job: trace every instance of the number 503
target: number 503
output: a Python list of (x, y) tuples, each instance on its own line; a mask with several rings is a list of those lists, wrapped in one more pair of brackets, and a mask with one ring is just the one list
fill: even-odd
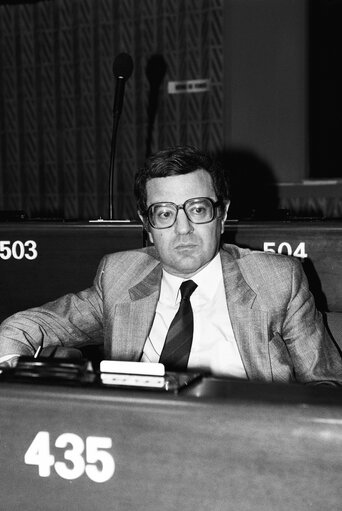
[(89, 478), (95, 482), (100, 483), (108, 481), (113, 475), (115, 471), (115, 462), (113, 456), (107, 450), (112, 447), (112, 438), (91, 436), (87, 437), (85, 443), (81, 437), (72, 433), (66, 433), (59, 435), (55, 442), (55, 447), (64, 449), (64, 461), (55, 461), (55, 457), (50, 451), (50, 434), (46, 431), (40, 431), (36, 435), (25, 454), (25, 464), (38, 466), (39, 477), (49, 477), (53, 466), (57, 474), (64, 479), (71, 480), (79, 478), (85, 473)]

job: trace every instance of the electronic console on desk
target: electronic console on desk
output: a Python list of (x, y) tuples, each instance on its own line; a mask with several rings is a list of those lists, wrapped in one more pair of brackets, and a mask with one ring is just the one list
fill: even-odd
[(1, 379), (7, 381), (15, 381), (22, 380), (39, 383), (68, 383), (100, 385), (110, 387), (142, 389), (177, 393), (202, 377), (202, 373), (186, 373), (166, 372), (163, 363), (151, 363), (105, 360), (101, 361), (99, 371), (94, 372), (86, 359), (70, 360), (63, 358), (44, 358), (20, 357), (16, 367), (2, 370)]

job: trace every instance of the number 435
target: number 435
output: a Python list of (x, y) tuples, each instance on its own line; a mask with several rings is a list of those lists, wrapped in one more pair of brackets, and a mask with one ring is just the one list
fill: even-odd
[(91, 436), (87, 437), (85, 443), (81, 437), (72, 433), (66, 433), (59, 435), (55, 442), (55, 447), (65, 449), (64, 454), (64, 458), (68, 463), (64, 461), (55, 461), (55, 457), (50, 453), (50, 434), (46, 431), (39, 431), (26, 452), (24, 459), (26, 464), (38, 466), (38, 472), (40, 477), (49, 477), (53, 466), (57, 474), (61, 477), (68, 480), (77, 479), (85, 473), (89, 478), (95, 482), (100, 483), (107, 481), (113, 476), (115, 469), (115, 462), (113, 456), (106, 450), (112, 447), (112, 438)]

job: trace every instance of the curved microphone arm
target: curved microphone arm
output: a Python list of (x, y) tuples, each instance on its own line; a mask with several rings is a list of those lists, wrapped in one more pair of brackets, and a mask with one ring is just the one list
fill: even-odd
[(114, 219), (114, 208), (115, 210), (114, 199), (115, 188), (114, 181), (114, 172), (115, 164), (116, 144), (119, 121), (122, 110), (126, 80), (131, 76), (133, 69), (133, 62), (131, 57), (126, 53), (121, 53), (116, 58), (113, 65), (113, 72), (116, 79), (116, 85), (113, 110), (113, 121), (112, 132), (111, 147), (109, 171), (109, 218), (110, 220)]

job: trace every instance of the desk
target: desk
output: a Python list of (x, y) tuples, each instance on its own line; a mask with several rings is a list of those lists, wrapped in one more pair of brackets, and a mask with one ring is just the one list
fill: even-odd
[[(47, 510), (156, 511), (232, 510), (237, 511), (339, 510), (341, 503), (341, 484), (342, 400), (341, 390), (294, 385), (290, 386), (209, 380), (204, 380), (182, 395), (147, 391), (129, 391), (89, 386), (61, 386), (0, 382), (0, 415), (1, 507), (9, 511), (20, 509), (27, 511)], [(56, 462), (65, 463), (65, 448), (57, 448), (55, 444), (66, 432), (73, 443), (78, 438), (82, 447), (88, 441), (88, 447), (75, 458), (78, 466), (80, 456), (83, 467), (77, 477), (69, 480), (58, 474)], [(98, 438), (110, 439), (112, 445), (94, 453), (105, 452), (115, 464), (114, 472), (108, 480), (98, 483), (83, 468), (90, 463), (94, 448), (99, 444)], [(24, 464), (25, 454), (39, 431), (49, 435), (41, 438), (40, 448), (47, 445), (54, 458), (48, 477), (39, 477), (37, 465)], [(66, 468), (73, 468), (69, 461)]]

